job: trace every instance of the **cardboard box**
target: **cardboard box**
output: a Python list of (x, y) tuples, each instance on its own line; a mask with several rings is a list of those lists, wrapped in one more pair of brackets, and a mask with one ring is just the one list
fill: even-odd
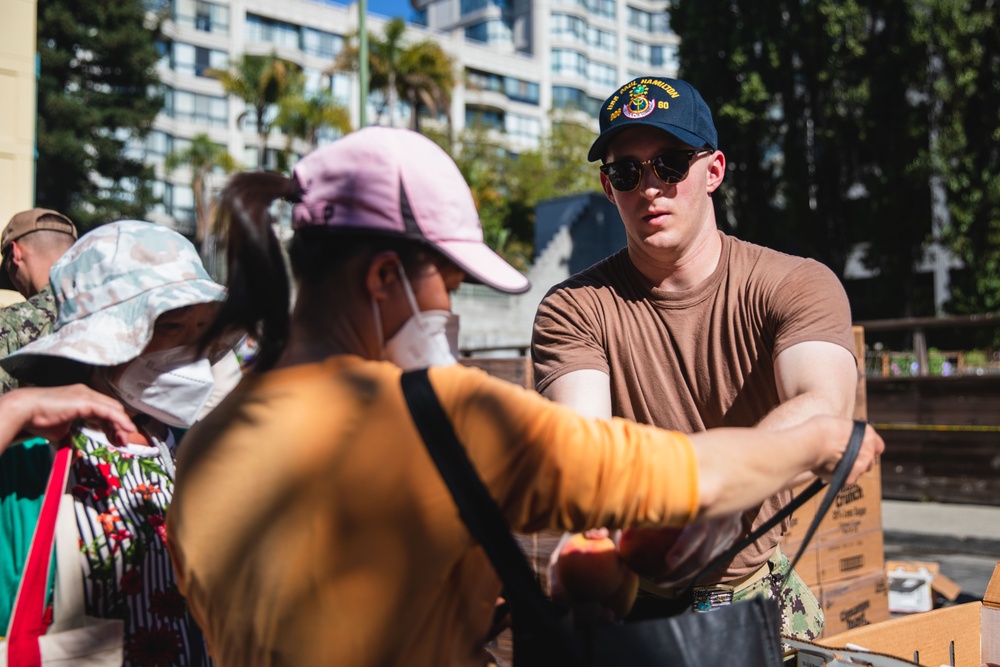
[[(818, 545), (810, 545), (803, 553), (795, 569), (804, 582), (816, 592), (817, 587), (844, 581), (867, 575), (884, 572), (884, 545), (883, 532), (879, 529), (854, 536)], [(793, 559), (798, 548), (790, 549), (783, 543), (781, 548), (789, 559)]]
[(882, 570), (831, 584), (820, 585), (818, 594), (825, 616), (824, 637), (847, 630), (888, 620), (890, 617), (887, 576)]
[(823, 585), (884, 570), (884, 543), (882, 530), (875, 530), (859, 535), (817, 545), (817, 557), (819, 582)]
[[(817, 548), (813, 546), (807, 549), (800, 558), (794, 569), (799, 575), (803, 582), (809, 586), (818, 597), (818, 587), (820, 583), (818, 564), (818, 553)], [(785, 551), (785, 546), (782, 544), (782, 550), (789, 559), (793, 560), (796, 552)]]
[[(859, 479), (857, 483), (846, 487), (839, 493), (813, 538), (812, 544), (820, 545), (882, 529), (882, 503), (881, 468), (880, 463), (876, 463), (875, 467)], [(783, 552), (793, 554), (802, 540), (817, 510), (822, 496), (822, 492), (807, 502), (792, 515), (789, 527), (783, 538), (782, 545)]]
[(859, 646), (872, 651), (900, 657), (924, 665), (954, 665), (958, 667), (977, 667), (987, 662), (1000, 663), (1000, 562), (995, 569), (982, 602), (968, 603), (898, 618), (850, 630), (824, 638), (817, 643), (830, 647)]

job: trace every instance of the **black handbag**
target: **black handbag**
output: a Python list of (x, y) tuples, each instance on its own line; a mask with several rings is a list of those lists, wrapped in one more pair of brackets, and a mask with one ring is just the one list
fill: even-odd
[[(775, 600), (759, 597), (700, 613), (689, 611), (678, 615), (581, 629), (574, 624), (571, 611), (550, 601), (540, 588), (498, 505), (480, 479), (430, 384), (426, 369), (404, 372), (401, 379), (403, 392), (416, 427), (455, 500), (464, 523), (485, 550), (504, 585), (504, 595), (509, 606), (512, 626), (514, 664), (518, 667), (542, 667), (576, 665), (587, 667), (702, 666), (737, 664), (747, 667), (779, 667), (783, 664), (780, 629), (780, 610)], [(795, 565), (850, 472), (863, 439), (865, 424), (856, 420), (850, 442), (791, 566)], [(705, 574), (714, 571), (783, 520), (823, 488), (824, 482), (816, 480), (773, 518), (704, 567), (689, 589)]]

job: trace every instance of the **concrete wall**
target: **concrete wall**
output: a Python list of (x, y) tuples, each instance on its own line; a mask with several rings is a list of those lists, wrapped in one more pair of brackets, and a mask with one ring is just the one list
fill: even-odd
[[(0, 230), (5, 227), (13, 213), (33, 207), (34, 201), (34, 148), (36, 93), (36, 0), (0, 0), (0, 67), (0, 132)], [(0, 290), (0, 306), (20, 298), (16, 293)]]
[(609, 255), (625, 245), (625, 236), (617, 210), (601, 193), (568, 196), (541, 202), (536, 206), (536, 256), (528, 277), (533, 287), (524, 295), (508, 296), (482, 286), (465, 286), (453, 297), (453, 309), (460, 317), (460, 348), (464, 350), (480, 348), (507, 347), (496, 355), (509, 356), (525, 353), (530, 343), (532, 323), (539, 303), (552, 286)]

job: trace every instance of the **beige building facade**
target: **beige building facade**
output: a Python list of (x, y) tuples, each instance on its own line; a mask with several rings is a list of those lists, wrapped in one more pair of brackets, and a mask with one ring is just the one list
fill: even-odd
[[(36, 94), (36, 26), (37, 0), (0, 0), (0, 62), (0, 130), (0, 230), (15, 212), (31, 208), (34, 203), (34, 173)], [(0, 289), (0, 307), (22, 298), (15, 292)]]

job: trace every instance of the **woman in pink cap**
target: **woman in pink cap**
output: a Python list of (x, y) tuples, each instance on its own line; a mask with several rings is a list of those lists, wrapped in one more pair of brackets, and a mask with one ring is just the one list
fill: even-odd
[[(788, 431), (720, 430), (688, 436), (622, 421), (596, 422), (480, 371), (458, 365), (447, 340), (451, 294), (463, 281), (480, 282), (510, 294), (527, 290), (527, 280), (483, 244), (481, 228), (469, 189), (452, 160), (433, 142), (408, 130), (373, 127), (357, 131), (303, 158), (291, 178), (260, 172), (235, 176), (224, 191), (221, 213), (229, 228), (229, 293), (216, 327), (242, 325), (261, 343), (254, 370), (186, 439), (178, 461), (176, 490), (168, 518), (168, 539), (181, 588), (220, 665), (484, 665), (490, 658), (483, 648), (502, 583), (468, 531), (410, 416), (401, 388), (401, 371), (428, 366), (431, 384), (475, 468), (514, 530), (613, 528), (653, 524), (676, 525), (738, 511), (762, 500), (808, 470), (827, 475), (841, 458), (852, 422), (826, 417)], [(268, 210), (277, 198), (292, 200), (294, 236), (289, 248), (298, 297), (290, 312), (289, 283)], [(870, 428), (850, 479), (869, 468), (883, 443)]]

